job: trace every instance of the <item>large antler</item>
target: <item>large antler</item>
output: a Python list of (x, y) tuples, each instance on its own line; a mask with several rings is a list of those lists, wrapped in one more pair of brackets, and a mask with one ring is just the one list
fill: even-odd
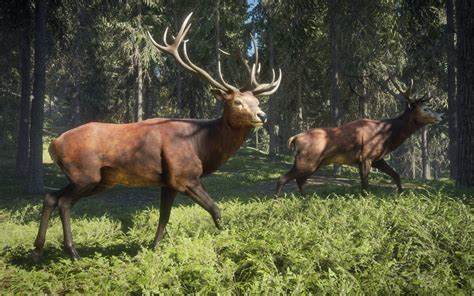
[(392, 84), (397, 90), (402, 97), (410, 103), (414, 103), (413, 102), (411, 99), (411, 95), (413, 90), (413, 86), (414, 84), (413, 79), (410, 80), (410, 84), (406, 87), (403, 89), (399, 84), (392, 76), (393, 75), (389, 75), (389, 80)]
[(196, 74), (206, 81), (210, 83), (214, 87), (226, 92), (238, 91), (238, 88), (231, 85), (224, 81), (223, 76), (220, 69), (221, 69), (220, 62), (219, 63), (219, 74), (222, 83), (220, 83), (211, 77), (211, 75), (201, 68), (193, 63), (190, 59), (187, 53), (187, 49), (186, 45), (188, 40), (184, 41), (183, 49), (185, 61), (184, 62), (179, 53), (179, 47), (190, 28), (191, 24), (188, 23), (193, 13), (190, 13), (184, 20), (178, 33), (174, 40), (173, 44), (168, 44), (167, 40), (168, 26), (165, 30), (163, 37), (163, 41), (164, 45), (159, 45), (153, 38), (149, 31), (148, 36), (153, 44), (161, 51), (165, 52), (171, 55), (175, 58), (178, 63), (186, 69)]
[(256, 77), (260, 72), (261, 66), (258, 60), (258, 45), (256, 40), (252, 34), (251, 36), (253, 45), (255, 52), (255, 60), (251, 68), (251, 72), (250, 83), (251, 87), (250, 91), (255, 95), (263, 96), (270, 95), (276, 92), (281, 82), (282, 76), (281, 68), (279, 70), (279, 75), (277, 80), (275, 80), (275, 71), (276, 70), (272, 69), (272, 81), (269, 83), (260, 84), (256, 79)]

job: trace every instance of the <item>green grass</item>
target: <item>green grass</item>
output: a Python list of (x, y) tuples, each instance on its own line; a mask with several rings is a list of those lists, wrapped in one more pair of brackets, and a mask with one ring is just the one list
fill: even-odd
[[(371, 174), (371, 189), (369, 195), (362, 195), (354, 172), (347, 170), (343, 179), (324, 179), (323, 185), (310, 185), (305, 196), (290, 193), (296, 186), (290, 185), (285, 196), (274, 200), (273, 194), (275, 179), (289, 167), (289, 157), (271, 161), (263, 154), (250, 149), (244, 149), (216, 174), (205, 179), (206, 188), (218, 202), (222, 211), (225, 230), (218, 232), (207, 213), (184, 196), (180, 196), (172, 212), (168, 228), (169, 232), (156, 252), (149, 249), (158, 221), (158, 190), (150, 188), (140, 189), (116, 188), (98, 197), (85, 198), (74, 207), (72, 226), (76, 246), (83, 259), (76, 262), (70, 260), (61, 249), (62, 235), (61, 224), (57, 215), (53, 216), (48, 233), (44, 261), (34, 264), (28, 255), (36, 234), (41, 207), (41, 197), (21, 195), (22, 183), (14, 177), (13, 161), (3, 151), (0, 174), (0, 294), (156, 294), (193, 293), (216, 294), (303, 294), (449, 294), (470, 295), (473, 287), (473, 234), (472, 190), (457, 190), (450, 181), (405, 182), (409, 190), (398, 196), (388, 179), (377, 173)], [(58, 188), (66, 181), (54, 166), (47, 165), (47, 187)]]

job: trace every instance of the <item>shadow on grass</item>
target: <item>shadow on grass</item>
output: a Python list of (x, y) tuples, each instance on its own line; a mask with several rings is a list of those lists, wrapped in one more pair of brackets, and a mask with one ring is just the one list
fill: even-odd
[[(9, 257), (8, 263), (28, 271), (49, 266), (55, 264), (60, 260), (64, 259), (73, 261), (62, 248), (53, 247), (49, 246), (44, 249), (43, 255), (38, 262), (34, 261), (31, 255), (32, 249), (27, 249), (23, 247), (18, 247), (15, 249), (13, 254), (7, 254), (12, 250), (4, 250), (1, 255), (4, 257)], [(105, 246), (83, 246), (81, 245), (76, 247), (76, 249), (82, 258), (93, 258), (98, 254), (105, 257), (118, 256), (125, 255), (131, 257), (136, 256), (142, 248), (148, 248), (148, 245), (141, 245), (137, 243), (120, 243), (115, 245)]]

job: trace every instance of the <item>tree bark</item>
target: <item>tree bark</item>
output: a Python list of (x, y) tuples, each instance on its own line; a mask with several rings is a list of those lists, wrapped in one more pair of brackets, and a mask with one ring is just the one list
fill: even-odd
[[(274, 94), (269, 97), (268, 106), (268, 122), (266, 126), (269, 134), (269, 154), (270, 158), (275, 158), (280, 151), (279, 131), (279, 125), (278, 100), (278, 95)], [(268, 50), (269, 54), (269, 67), (273, 70), (275, 63), (275, 56), (274, 43), (272, 29), (272, 21), (267, 13), (268, 28), (267, 29)]]
[(299, 73), (297, 81), (297, 97), (296, 95), (297, 103), (297, 121), (298, 133), (303, 131), (304, 130), (303, 99), (303, 71), (301, 71), (301, 67), (299, 67), (298, 71)]
[(447, 60), (447, 82), (448, 104), (448, 133), (449, 137), (448, 156), (450, 164), (450, 176), (452, 179), (456, 179), (457, 173), (457, 153), (456, 142), (457, 138), (456, 117), (456, 76), (455, 69), (456, 59), (454, 35), (455, 35), (454, 26), (454, 17), (453, 0), (446, 0), (447, 30), (446, 34), (447, 36), (446, 44)]
[(411, 179), (416, 179), (416, 161), (415, 146), (413, 142), (414, 141), (410, 141), (410, 175)]
[(457, 87), (457, 117), (458, 139), (457, 143), (458, 159), (458, 174), (456, 182), (458, 186), (474, 186), (474, 88), (474, 3), (470, 0), (456, 0), (457, 55), (457, 68), (458, 72)]
[(421, 152), (422, 160), (422, 178), (425, 180), (430, 180), (431, 178), (431, 172), (429, 156), (428, 151), (428, 129), (429, 128), (425, 127), (422, 130), (421, 134), (422, 142)]
[(27, 192), (33, 194), (41, 194), (44, 192), (43, 167), (43, 138), (42, 140), (44, 117), (44, 103), (45, 87), (46, 65), (46, 36), (47, 0), (37, 0), (35, 10), (35, 49), (33, 93), (33, 98), (31, 111), (30, 148), (30, 164), (27, 189)]
[(30, 0), (24, 0), (22, 5), (24, 10), (24, 23), (21, 30), (20, 39), (20, 64), (21, 86), (20, 109), (20, 113), (18, 133), (18, 142), (16, 160), (16, 176), (23, 177), (27, 176), (29, 163), (29, 139), (30, 107), (31, 85), (31, 21)]
[(136, 48), (137, 68), (137, 121), (142, 121), (143, 119), (144, 114), (143, 95), (143, 69), (140, 54), (138, 47)]
[[(341, 126), (340, 93), (340, 72), (339, 57), (338, 34), (337, 18), (338, 0), (330, 0), (328, 4), (329, 29), (330, 49), (330, 71), (331, 93), (331, 111), (333, 123), (334, 126)], [(333, 171), (334, 175), (340, 174), (340, 165), (334, 165), (334, 169)]]
[(368, 82), (365, 73), (363, 73), (362, 82), (362, 88), (363, 88), (362, 92), (362, 96), (359, 96), (359, 113), (361, 118), (367, 118), (368, 114), (368, 104), (367, 104), (369, 97), (368, 89), (367, 88), (367, 84)]
[[(136, 53), (135, 53), (137, 73), (137, 121), (142, 121), (144, 116), (143, 92), (143, 67), (141, 59), (141, 54), (139, 46), (137, 43), (136, 48)], [(142, 12), (141, 1), (139, 0), (137, 3), (137, 12), (138, 24), (138, 28), (141, 32), (141, 24)]]

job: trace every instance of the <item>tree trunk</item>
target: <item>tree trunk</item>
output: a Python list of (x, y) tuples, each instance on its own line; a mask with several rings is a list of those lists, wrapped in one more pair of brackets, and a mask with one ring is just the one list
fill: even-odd
[(82, 121), (81, 114), (81, 98), (82, 92), (81, 87), (83, 60), (83, 46), (82, 48), (83, 43), (87, 37), (84, 32), (84, 29), (87, 25), (86, 17), (86, 13), (83, 6), (79, 6), (78, 16), (79, 24), (73, 44), (74, 48), (74, 57), (72, 69), (73, 73), (74, 81), (74, 86), (73, 84), (74, 92), (72, 93), (71, 108), (71, 126), (75, 127), (80, 125)]
[(30, 1), (26, 0), (23, 3), (23, 8), (25, 11), (24, 22), (20, 36), (20, 64), (21, 86), (20, 113), (18, 135), (18, 142), (16, 160), (16, 176), (23, 177), (27, 176), (29, 163), (29, 139), (30, 107), (31, 85), (31, 34), (31, 20)]
[(255, 129), (255, 147), (258, 151), (259, 147), (259, 129), (257, 129), (259, 128)]
[(456, 179), (457, 173), (457, 153), (456, 142), (457, 138), (456, 125), (456, 81), (455, 64), (456, 62), (454, 36), (454, 21), (453, 0), (447, 0), (446, 3), (447, 27), (447, 42), (446, 46), (447, 56), (447, 81), (448, 103), (448, 131), (449, 139), (448, 156), (450, 164), (450, 176), (452, 179)]
[[(329, 24), (330, 54), (330, 71), (331, 93), (331, 111), (333, 123), (334, 126), (341, 126), (340, 101), (340, 75), (339, 58), (338, 33), (337, 21), (336, 17), (338, 6), (338, 0), (330, 0), (328, 9), (329, 19)], [(334, 175), (340, 174), (340, 165), (334, 165)]]
[(431, 178), (431, 171), (428, 150), (428, 129), (429, 128), (425, 127), (422, 130), (421, 134), (422, 144), (421, 150), (422, 162), (422, 178), (425, 180), (430, 180)]
[(416, 159), (415, 146), (413, 142), (414, 141), (410, 141), (410, 175), (411, 179), (416, 179)]
[(72, 98), (71, 106), (72, 112), (71, 125), (73, 127), (79, 126), (82, 120), (81, 121), (80, 102), (80, 85), (79, 87), (80, 82), (76, 80), (75, 85), (75, 91)]
[[(217, 63), (218, 62), (222, 61), (221, 60), (220, 48), (221, 44), (220, 35), (220, 6), (221, 8), (220, 0), (215, 1), (215, 12), (214, 10), (215, 16), (215, 51)], [(216, 115), (220, 117), (223, 111), (223, 102), (217, 98), (215, 108)], [(216, 65), (216, 72), (218, 69), (217, 64)]]
[(138, 47), (136, 49), (137, 77), (137, 121), (142, 121), (143, 119), (144, 112), (143, 99), (143, 69), (140, 54)]
[(154, 109), (154, 105), (150, 95), (150, 81), (148, 80), (146, 81), (144, 81), (144, 92), (143, 90), (144, 96), (144, 103), (145, 107), (144, 110), (144, 119), (147, 119), (153, 117)]
[(301, 67), (300, 66), (297, 72), (299, 73), (297, 81), (297, 97), (296, 95), (297, 103), (297, 123), (298, 133), (303, 131), (304, 129), (303, 105), (303, 71), (301, 71)]
[(368, 106), (367, 102), (369, 97), (367, 86), (367, 78), (365, 74), (366, 73), (363, 73), (362, 82), (362, 96), (359, 96), (359, 113), (361, 118), (367, 118), (368, 114)]
[(474, 5), (471, 0), (456, 0), (456, 7), (457, 48), (457, 68), (458, 72), (457, 81), (457, 118), (458, 138), (457, 145), (458, 166), (457, 186), (474, 186), (474, 88)]
[[(137, 74), (137, 121), (141, 121), (144, 119), (144, 115), (143, 92), (143, 67), (141, 59), (141, 54), (139, 44), (137, 44), (135, 50), (136, 50), (135, 54)], [(142, 28), (141, 22), (142, 16), (142, 10), (141, 1), (139, 0), (137, 2), (137, 10), (138, 28), (141, 32)]]
[(43, 169), (43, 143), (42, 136), (43, 132), (44, 114), (45, 77), (46, 73), (46, 26), (47, 0), (37, 0), (35, 10), (35, 52), (34, 69), (33, 98), (31, 111), (30, 148), (30, 163), (28, 183), (27, 189), (28, 193), (37, 194), (41, 194), (44, 192)]
[[(275, 94), (270, 96), (268, 103), (268, 122), (266, 126), (269, 134), (269, 154), (270, 158), (275, 158), (280, 151), (279, 131), (279, 125), (278, 100), (278, 96), (279, 95)], [(268, 41), (269, 63), (269, 67), (273, 70), (275, 63), (275, 54), (273, 37), (272, 28), (271, 18), (267, 15), (268, 23), (268, 32), (267, 37)]]

